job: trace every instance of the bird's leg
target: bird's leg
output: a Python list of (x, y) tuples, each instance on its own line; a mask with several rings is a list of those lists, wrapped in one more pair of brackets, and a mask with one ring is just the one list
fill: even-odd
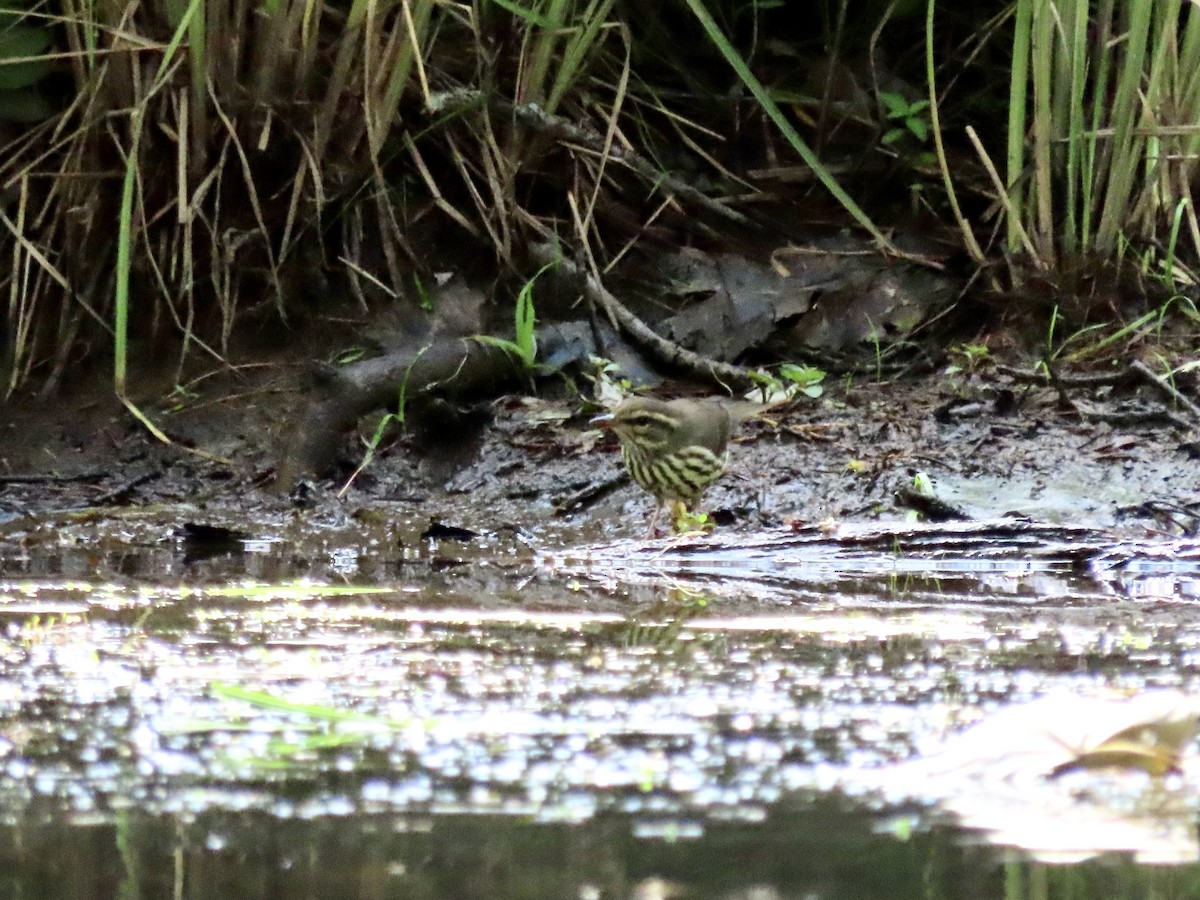
[(652, 539), (657, 536), (656, 527), (662, 511), (665, 501), (656, 500), (655, 510), (650, 522), (647, 538)]

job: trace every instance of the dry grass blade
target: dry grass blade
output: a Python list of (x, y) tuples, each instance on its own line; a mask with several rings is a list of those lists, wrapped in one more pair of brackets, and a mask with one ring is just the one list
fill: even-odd
[(1004, 207), (1009, 226), (1010, 234), (1016, 233), (1021, 246), (1037, 268), (1046, 269), (1046, 263), (1041, 259), (1031, 241), (1020, 219), (1018, 211), (1005, 188), (991, 159), (987, 154), (973, 126), (967, 126), (966, 132), (989, 176), (995, 189), (998, 202)]
[[(490, 166), (485, 141), (478, 141), (476, 146), (484, 146), (484, 152), (470, 158), (485, 168), (484, 180), (495, 202), (495, 208), (491, 207), (481, 194), (471, 173), (467, 157), (462, 152), (453, 134), (447, 134), (445, 138), (450, 154), (450, 158), (457, 170), (478, 214), (477, 219), (487, 232), (489, 241), (501, 259), (510, 260), (512, 242), (509, 227), (509, 217), (505, 214), (508, 204), (504, 186), (496, 176), (495, 166)], [(507, 182), (511, 189), (511, 179)]]
[(630, 73), (631, 40), (627, 28), (623, 27), (619, 29), (625, 49), (620, 78), (615, 91), (612, 105), (606, 118), (607, 125), (604, 136), (604, 143), (599, 165), (583, 219), (583, 234), (589, 230), (603, 183), (605, 170), (610, 157), (614, 139), (618, 132), (619, 115), (627, 95)]
[(404, 140), (410, 155), (438, 208), (474, 237), (479, 238), (480, 234), (474, 223), (454, 207), (450, 202), (446, 200), (424, 161), (411, 136), (406, 134)]
[[(960, 208), (947, 161), (942, 136), (934, 63), (933, 40), (935, 0), (928, 0), (926, 19), (926, 65), (927, 83), (930, 106), (931, 130), (948, 201), (963, 238), (964, 245), (981, 269), (985, 266), (985, 258), (970, 226)], [(994, 274), (988, 271), (987, 276), (992, 284), (993, 290), (999, 291), (999, 285)]]
[(283, 289), (279, 279), (279, 273), (271, 233), (267, 227), (257, 190), (255, 178), (246, 154), (233, 123), (224, 111), (216, 95), (210, 92), (210, 98), (214, 110), (227, 131), (231, 145), (239, 161), (248, 200), (261, 236), (262, 246), (268, 258), (269, 271), (274, 289), (277, 308), (282, 319), (286, 320), (287, 315), (284, 303)]

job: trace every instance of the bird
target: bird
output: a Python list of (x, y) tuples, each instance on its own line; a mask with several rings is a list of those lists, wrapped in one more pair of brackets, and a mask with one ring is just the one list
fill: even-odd
[(732, 428), (732, 416), (726, 407), (715, 401), (684, 399), (666, 401), (643, 397), (632, 397), (621, 401), (612, 412), (592, 418), (591, 424), (613, 431), (620, 443), (623, 460), (633, 480), (656, 499), (657, 505), (650, 524), (649, 536), (653, 536), (664, 505), (678, 503), (693, 511), (707, 488), (722, 475), (728, 460), (727, 445)]

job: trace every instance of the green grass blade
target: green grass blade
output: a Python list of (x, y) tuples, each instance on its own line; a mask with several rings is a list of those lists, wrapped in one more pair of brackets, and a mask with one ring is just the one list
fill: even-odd
[(143, 124), (143, 116), (150, 98), (168, 82), (174, 70), (174, 57), (203, 0), (191, 0), (163, 54), (156, 78), (145, 96), (132, 111), (130, 123), (130, 145), (126, 156), (118, 221), (118, 238), (114, 298), (114, 389), (119, 397), (126, 397), (129, 306), (129, 285), (133, 242), (132, 211), (138, 171), (139, 149)]
[(708, 36), (791, 146), (831, 194), (854, 219), (873, 236), (881, 249), (895, 253), (900, 253), (866, 214), (845, 191), (799, 135), (765, 88), (723, 33), (701, 0), (686, 0), (687, 5)]
[(1023, 190), (1018, 187), (1022, 183), (1025, 162), (1026, 120), (1028, 101), (1029, 68), (1031, 53), (1032, 0), (1017, 0), (1014, 27), (1014, 38), (1009, 91), (1007, 149), (1007, 184), (1010, 208), (1014, 211), (1007, 220), (1007, 245), (1010, 253), (1019, 252), (1022, 246), (1021, 234), (1024, 214)]

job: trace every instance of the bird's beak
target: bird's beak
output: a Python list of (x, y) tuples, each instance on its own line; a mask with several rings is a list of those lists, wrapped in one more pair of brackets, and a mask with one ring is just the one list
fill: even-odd
[(590, 420), (590, 424), (606, 430), (611, 430), (615, 417), (612, 413), (595, 416)]

